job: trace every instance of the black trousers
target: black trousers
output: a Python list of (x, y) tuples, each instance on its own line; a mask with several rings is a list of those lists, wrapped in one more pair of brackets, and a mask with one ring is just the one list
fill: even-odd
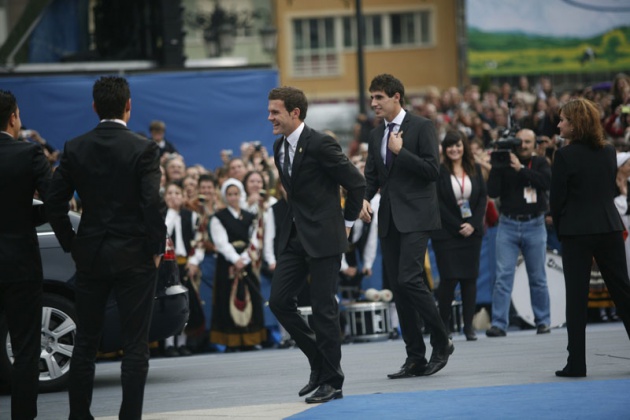
[[(342, 389), (344, 377), (340, 364), (341, 356), (341, 333), (339, 321), (339, 310), (336, 298), (341, 260), (341, 255), (322, 258), (313, 258), (308, 255), (297, 236), (294, 226), (287, 248), (278, 259), (272, 282), (269, 304), (272, 311), (308, 359), (311, 369), (311, 376), (321, 384), (327, 384), (337, 389)], [(312, 329), (297, 311), (297, 297), (306, 285), (309, 273), (311, 278), (310, 287), (310, 294), (313, 317)]]
[(622, 233), (617, 231), (605, 234), (565, 236), (561, 237), (563, 266), (566, 289), (566, 319), (568, 338), (568, 361), (567, 365), (570, 371), (577, 373), (586, 373), (585, 339), (585, 331), (587, 320), (589, 286), (593, 256), (598, 266), (603, 279), (616, 306), (618, 316), (622, 319), (627, 333), (630, 339), (630, 282), (627, 272), (627, 264)]
[(450, 330), (452, 313), (452, 302), (454, 298), (456, 286), (459, 282), (461, 294), (463, 310), (463, 314), (464, 332), (473, 332), (472, 322), (474, 317), (476, 306), (476, 295), (477, 291), (476, 282), (476, 278), (468, 279), (451, 279), (441, 278), (438, 290), (437, 289), (439, 313), (445, 326)]
[(421, 319), (431, 332), (430, 342), (433, 348), (443, 350), (448, 344), (448, 333), (440, 316), (432, 293), (422, 279), (422, 275), (429, 236), (428, 232), (419, 232), (401, 233), (396, 228), (394, 222), (390, 219), (389, 228), (385, 237), (381, 237), (384, 266), (394, 298), (407, 354), (407, 361), (412, 361), (421, 365), (427, 363), (426, 356), (426, 346), (423, 339)]
[(118, 418), (128, 420), (141, 419), (145, 384), (149, 365), (148, 336), (156, 287), (157, 273), (154, 262), (150, 259), (138, 266), (118, 273), (110, 273), (100, 271), (96, 274), (77, 273), (76, 296), (77, 326), (76, 342), (71, 361), (69, 384), (70, 420), (93, 419), (90, 408), (92, 398), (96, 356), (103, 327), (105, 308), (110, 292), (114, 291), (120, 316), (122, 339), (124, 353), (121, 365), (122, 401)]
[(0, 303), (3, 307), (8, 326), (14, 360), (11, 372), (11, 415), (14, 420), (29, 420), (37, 417), (37, 402), (39, 378), (39, 362), (41, 350), (42, 294), (42, 281), (23, 281), (25, 282), (0, 283)]

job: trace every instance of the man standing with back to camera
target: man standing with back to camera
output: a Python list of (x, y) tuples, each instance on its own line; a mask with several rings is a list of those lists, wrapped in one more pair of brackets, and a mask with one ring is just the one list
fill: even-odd
[[(93, 108), (101, 121), (96, 128), (66, 143), (60, 164), (54, 174), (46, 204), (50, 222), (64, 251), (71, 252), (77, 268), (75, 293), (77, 318), (77, 335), (71, 362), (69, 382), (70, 419), (93, 419), (90, 409), (92, 397), (96, 355), (102, 330), (106, 302), (113, 289), (120, 315), (124, 355), (121, 363), (122, 401), (119, 413), (119, 419), (141, 419), (149, 355), (148, 336), (157, 279), (157, 267), (164, 248), (166, 229), (160, 210), (159, 186), (161, 174), (159, 167), (159, 152), (157, 144), (134, 133), (126, 127), (131, 111), (130, 91), (127, 81), (121, 77), (101, 77), (93, 86)], [(83, 211), (79, 228), (76, 235), (67, 214), (69, 201), (75, 190), (83, 202)]]
[[(43, 273), (35, 226), (44, 222), (41, 206), (33, 206), (32, 200), (36, 189), (39, 193), (39, 197), (44, 199), (51, 173), (49, 164), (40, 145), (17, 140), (21, 126), (20, 111), (15, 97), (11, 92), (0, 90), (0, 196), (4, 198), (0, 210), (0, 304), (3, 308), (10, 336), (14, 362), (11, 368), (11, 418), (17, 420), (29, 420), (37, 417), (37, 402), (41, 345), (42, 293)], [(0, 412), (6, 411), (3, 407)]]
[(551, 184), (551, 170), (546, 158), (533, 155), (536, 137), (531, 129), (522, 129), (515, 134), (521, 142), (515, 153), (509, 152), (509, 160), (503, 165), (493, 164), (487, 183), (488, 195), (492, 198), (500, 198), (500, 216), (496, 239), (496, 277), (492, 297), (492, 317), (491, 328), (485, 332), (488, 337), (505, 337), (509, 322), (509, 316), (515, 273), (519, 250), (523, 255), (529, 282), (531, 302), (538, 334), (550, 333), (550, 303), (545, 268), (547, 234), (544, 219), (548, 201), (547, 194)]
[[(373, 79), (370, 86), (371, 104), (376, 116), (384, 118), (384, 123), (371, 131), (365, 173), (367, 188), (360, 217), (365, 222), (371, 222), (372, 212), (370, 201), (380, 189), (381, 195), (378, 217), (378, 230), (381, 241), (384, 265), (394, 297), (407, 354), (407, 359), (399, 371), (387, 376), (391, 379), (433, 375), (446, 365), (454, 347), (437, 309), (433, 295), (421, 278), (430, 231), (441, 227), (436, 185), (439, 173), (438, 141), (433, 123), (427, 119), (407, 113), (404, 109), (404, 85), (390, 74), (381, 74)], [(423, 320), (431, 332), (432, 355), (428, 363), (425, 356), (426, 350), (419, 319)]]
[[(348, 234), (360, 211), (365, 188), (364, 178), (343, 152), (339, 144), (330, 136), (313, 130), (304, 124), (308, 104), (303, 91), (290, 87), (279, 87), (269, 92), (268, 119), (273, 125), (273, 134), (282, 135), (274, 144), (274, 157), (281, 181), (287, 193), (288, 211), (280, 230), (279, 253), (271, 287), (270, 308), (308, 359), (311, 370), (309, 381), (297, 394), (302, 396), (318, 390), (306, 399), (306, 403), (321, 403), (341, 398), (344, 375), (341, 369), (341, 336), (338, 305), (336, 297), (342, 253), (348, 249)], [(297, 296), (306, 284), (307, 274), (311, 275), (310, 292), (313, 313), (312, 330), (297, 310)], [(347, 190), (345, 209), (341, 208), (340, 185)]]

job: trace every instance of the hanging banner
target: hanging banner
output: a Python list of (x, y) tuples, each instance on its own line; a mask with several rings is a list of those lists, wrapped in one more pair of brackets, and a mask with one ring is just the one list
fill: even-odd
[(468, 66), (470, 76), (475, 77), (486, 75), (506, 75), (630, 71), (630, 2), (614, 0), (467, 0)]

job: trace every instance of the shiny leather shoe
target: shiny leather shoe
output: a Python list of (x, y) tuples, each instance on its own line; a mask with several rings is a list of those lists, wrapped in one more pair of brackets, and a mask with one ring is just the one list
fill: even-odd
[(562, 370), (555, 371), (555, 375), (559, 377), (586, 377), (586, 372), (576, 372), (572, 371), (567, 367), (569, 366), (565, 366)]
[(319, 374), (314, 371), (312, 371), (310, 376), (309, 381), (297, 394), (301, 397), (305, 395), (309, 394), (314, 391), (319, 387), (318, 375)]
[(476, 333), (475, 333), (474, 329), (464, 329), (464, 334), (466, 338), (467, 341), (476, 341), (477, 339)]
[(305, 402), (309, 404), (314, 403), (322, 403), (330, 401), (335, 399), (339, 399), (343, 398), (343, 395), (341, 389), (336, 389), (331, 386), (327, 384), (322, 384), (312, 396), (305, 398)]
[(397, 379), (414, 377), (423, 375), (425, 370), (427, 366), (426, 364), (421, 364), (414, 362), (406, 362), (397, 373), (389, 374), (387, 375), (389, 379)]
[(301, 397), (308, 394), (312, 392), (318, 388), (318, 384), (316, 382), (310, 381), (297, 393)]
[(506, 331), (499, 328), (493, 325), (490, 329), (486, 330), (486, 336), (491, 337), (505, 337), (506, 335)]
[(448, 361), (449, 357), (454, 351), (454, 346), (452, 340), (449, 340), (446, 348), (437, 351), (433, 351), (431, 358), (422, 376), (427, 376), (432, 375), (436, 373), (445, 367)]

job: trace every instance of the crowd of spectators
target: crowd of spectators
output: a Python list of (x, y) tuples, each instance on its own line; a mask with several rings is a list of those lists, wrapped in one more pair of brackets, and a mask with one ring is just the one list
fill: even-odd
[[(600, 110), (602, 124), (611, 143), (621, 152), (630, 152), (630, 77), (619, 73), (610, 84), (610, 88), (589, 88), (557, 90), (549, 77), (539, 77), (531, 87), (530, 79), (524, 76), (520, 77), (516, 85), (505, 83), (492, 85), (485, 89), (473, 84), (460, 89), (453, 87), (441, 90), (430, 86), (422, 95), (409, 98), (408, 111), (433, 120), (440, 142), (450, 130), (458, 130), (469, 140), (471, 153), (486, 179), (491, 168), (490, 155), (496, 141), (509, 135), (507, 131), (510, 125), (530, 129), (536, 134), (536, 155), (545, 157), (552, 163), (554, 151), (564, 144), (557, 127), (560, 106), (573, 98), (582, 97), (592, 100)], [(165, 195), (169, 185), (179, 184), (183, 202), (181, 208), (197, 214), (197, 230), (191, 249), (207, 256), (195, 260), (200, 268), (181, 272), (184, 276), (190, 274), (204, 306), (206, 338), (189, 350), (222, 349), (209, 341), (212, 319), (212, 301), (220, 297), (205, 289), (212, 289), (217, 282), (215, 278), (216, 264), (208, 259), (218, 251), (212, 240), (211, 230), (213, 214), (228, 207), (220, 190), (224, 182), (239, 183), (244, 187), (239, 207), (253, 216), (251, 242), (248, 247), (258, 253), (243, 260), (254, 265), (259, 257), (262, 267), (251, 267), (248, 271), (260, 284), (251, 292), (261, 295), (251, 300), (263, 305), (267, 299), (275, 260), (274, 256), (262, 258), (270, 250), (263, 250), (263, 237), (273, 232), (260, 232), (264, 227), (263, 219), (272, 205), (282, 198), (278, 183), (278, 173), (268, 150), (258, 142), (243, 142), (239, 148), (230, 144), (220, 153), (221, 163), (217, 168), (208, 168), (185, 159), (177, 150), (177, 133), (171, 133), (170, 142), (165, 139), (166, 123), (154, 120), (148, 128), (152, 139), (160, 145), (162, 173), (161, 192)], [(381, 122), (367, 115), (359, 115), (354, 130), (354, 138), (346, 149), (355, 165), (363, 167), (367, 154), (367, 142), (370, 130)], [(258, 336), (267, 340), (239, 345), (230, 350), (248, 349), (282, 344), (284, 337), (271, 312), (264, 309), (266, 333)], [(22, 134), (23, 140), (41, 143), (53, 168), (60, 155), (37, 131), (23, 128)], [(175, 206), (166, 200), (164, 206), (164, 214)], [(75, 209), (80, 211), (80, 197), (76, 197)], [(552, 231), (548, 242), (553, 246), (554, 237)], [(546, 223), (552, 229), (550, 218)]]

